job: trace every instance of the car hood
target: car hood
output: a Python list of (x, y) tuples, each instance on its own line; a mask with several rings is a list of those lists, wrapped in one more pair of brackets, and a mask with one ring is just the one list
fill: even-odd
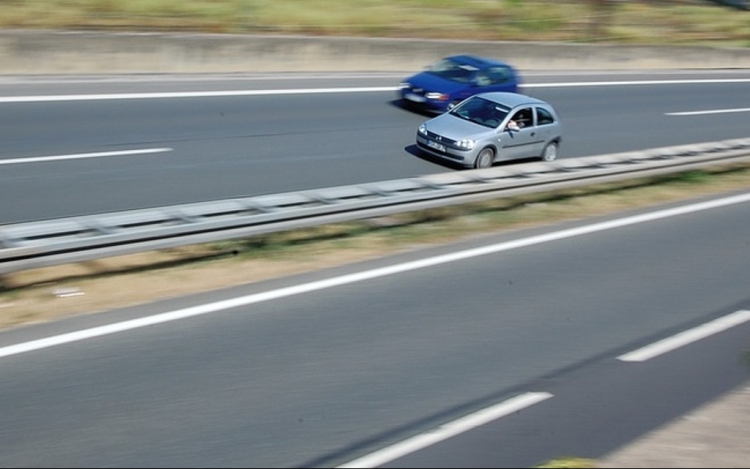
[(444, 137), (457, 141), (466, 138), (476, 138), (481, 135), (488, 133), (493, 132), (493, 129), (456, 117), (448, 113), (446, 113), (429, 120), (424, 124), (427, 130)]
[(408, 78), (405, 82), (411, 84), (412, 88), (421, 88), (429, 92), (440, 92), (450, 94), (458, 92), (468, 87), (470, 84), (456, 82), (442, 78), (427, 72), (422, 72)]

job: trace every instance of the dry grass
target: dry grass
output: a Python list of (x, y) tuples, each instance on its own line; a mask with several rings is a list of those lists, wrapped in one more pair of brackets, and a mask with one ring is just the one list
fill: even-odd
[[(733, 168), (714, 174), (698, 172), (671, 178), (586, 187), (550, 194), (498, 199), (486, 202), (405, 214), (382, 220), (340, 224), (261, 236), (249, 239), (195, 246), (21, 272), (0, 278), (0, 328), (51, 320), (69, 315), (90, 313), (254, 282), (355, 262), (484, 234), (594, 216), (727, 191), (746, 189), (750, 184), (750, 168)], [(55, 293), (62, 289), (78, 289), (83, 295), (58, 298)]]
[(3, 0), (0, 28), (15, 28), (174, 31), (220, 33), (264, 33), (362, 36), (554, 41), (604, 41), (649, 44), (694, 44), (750, 47), (750, 13), (738, 12), (697, 0), (646, 1), (634, 0), (615, 2), (613, 8), (602, 11), (586, 0), (562, 0), (553, 2), (546, 0), (358, 0), (355, 5), (347, 0)]

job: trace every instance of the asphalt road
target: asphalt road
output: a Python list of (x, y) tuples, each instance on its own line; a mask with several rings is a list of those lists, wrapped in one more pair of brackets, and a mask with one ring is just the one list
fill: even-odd
[(341, 465), (528, 392), (550, 394), (544, 401), (485, 426), (385, 464), (414, 467), (472, 467), (528, 467), (565, 453), (594, 458), (744, 381), (748, 373), (741, 359), (750, 328), (748, 319), (714, 336), (642, 362), (622, 361), (623, 356), (646, 345), (719, 318), (749, 309), (750, 252), (747, 239), (750, 196), (729, 204), (642, 218), (579, 221), (573, 224), (495, 236), (316, 273), (120, 311), (5, 332), (0, 337), (0, 410), (5, 424), (0, 428), (0, 466), (9, 467), (329, 467)]
[[(414, 146), (415, 130), (426, 117), (394, 106), (394, 87), (402, 76), (381, 74), (337, 77), (314, 75), (266, 77), (154, 77), (114, 78), (0, 79), (0, 200), (13, 202), (0, 205), (0, 224), (256, 195), (394, 179), (456, 170), (420, 157)], [(525, 77), (524, 92), (549, 101), (557, 108), (565, 125), (562, 158), (747, 137), (748, 112), (728, 112), (694, 115), (668, 115), (677, 112), (735, 110), (749, 107), (741, 98), (748, 94), (750, 72), (586, 75), (534, 74)], [(215, 96), (229, 91), (239, 95)]]
[[(149, 305), (5, 331), (0, 336), (0, 414), (0, 467), (333, 467), (360, 459), (391, 467), (528, 467), (564, 454), (596, 458), (747, 380), (747, 367), (741, 358), (747, 349), (750, 270), (747, 199), (652, 219), (580, 220), (572, 224), (495, 236), (350, 266)], [(208, 89), (202, 78), (170, 84), (143, 77), (135, 83), (101, 80), (0, 80), (0, 105), (0, 223), (362, 182), (451, 170), (411, 153), (414, 128), (425, 118), (392, 105), (392, 91), (202, 97), (29, 101), (24, 96), (90, 93), (189, 91)], [(747, 81), (685, 83), (698, 75), (658, 76), (529, 76), (527, 92), (555, 103), (566, 124), (563, 158), (748, 136)], [(540, 402), (430, 445), (397, 454), (392, 449), (498, 406), (528, 392)], [(739, 314), (741, 319), (734, 327), (641, 362), (623, 361), (627, 353), (709, 322)], [(325, 77), (263, 81), (231, 77), (209, 83), (213, 89), (266, 89), (344, 86)], [(22, 159), (136, 149), (172, 149), (161, 153), (31, 162)], [(352, 77), (346, 84), (380, 88), (397, 77)], [(670, 80), (666, 83), (622, 84), (622, 80)], [(711, 77), (736, 80), (738, 73), (723, 72)], [(693, 116), (669, 113), (717, 111)]]

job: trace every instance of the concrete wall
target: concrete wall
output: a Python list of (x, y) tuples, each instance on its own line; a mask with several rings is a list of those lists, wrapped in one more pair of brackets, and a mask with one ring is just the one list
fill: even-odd
[(182, 73), (303, 72), (326, 71), (358, 72), (377, 71), (407, 71), (419, 68), (441, 57), (461, 53), (477, 54), (505, 60), (524, 70), (661, 69), (750, 68), (750, 49), (721, 49), (694, 47), (665, 47), (473, 41), (451, 41), (399, 39), (186, 34), (13, 31), (0, 31), (0, 75), (58, 74), (153, 73)]

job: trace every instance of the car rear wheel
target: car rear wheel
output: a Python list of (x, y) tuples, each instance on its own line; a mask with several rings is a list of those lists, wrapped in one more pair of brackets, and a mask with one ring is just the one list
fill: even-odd
[(550, 162), (556, 160), (558, 155), (558, 146), (557, 142), (552, 142), (546, 146), (542, 154), (541, 159), (546, 162)]
[(490, 148), (485, 148), (480, 152), (475, 161), (474, 167), (478, 169), (482, 169), (491, 167), (494, 161), (494, 151)]

